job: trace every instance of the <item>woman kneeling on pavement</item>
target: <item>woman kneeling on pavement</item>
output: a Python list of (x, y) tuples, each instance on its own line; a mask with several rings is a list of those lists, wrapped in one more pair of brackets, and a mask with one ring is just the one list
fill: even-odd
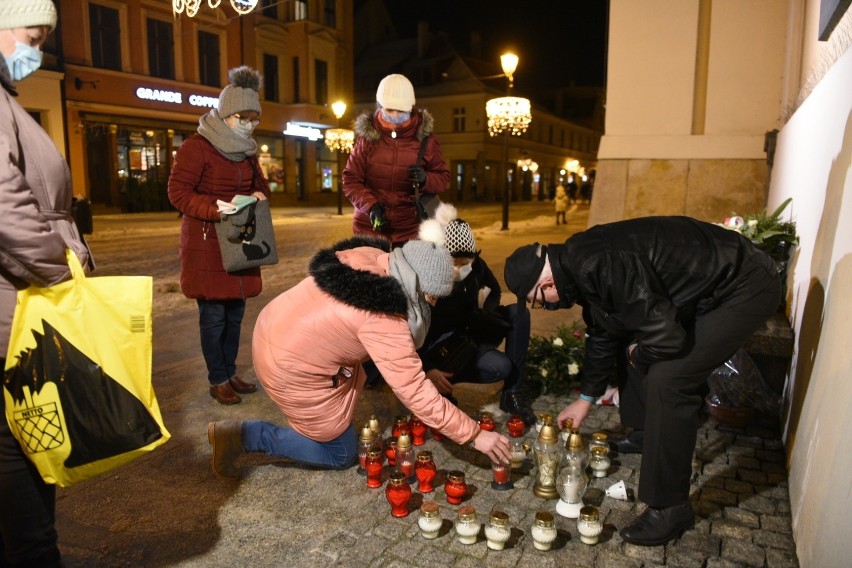
[(414, 240), (391, 252), (388, 241), (358, 235), (317, 253), (310, 262), (308, 277), (270, 302), (257, 317), (252, 346), (254, 365), (259, 381), (287, 418), (290, 428), (261, 421), (220, 421), (208, 425), (208, 439), (213, 447), (212, 464), (215, 472), (224, 477), (239, 477), (234, 462), (244, 452), (259, 452), (316, 467), (343, 469), (357, 463), (357, 434), (351, 421), (366, 375), (361, 364), (371, 358), (401, 402), (429, 426), (438, 429), (457, 443), (469, 444), (495, 461), (509, 462), (510, 450), (509, 440), (498, 433), (480, 430), (476, 422), (443, 397), (426, 377), (416, 350), (423, 345), (430, 322), (430, 306), (453, 289), (453, 262), (442, 241), (444, 232), (436, 221), (426, 221), (421, 229), (421, 239), (429, 234), (430, 240)]

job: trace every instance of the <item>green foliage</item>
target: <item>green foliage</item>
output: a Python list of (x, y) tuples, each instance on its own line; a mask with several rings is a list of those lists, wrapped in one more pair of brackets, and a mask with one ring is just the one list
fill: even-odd
[(579, 374), (582, 367), (585, 348), (585, 328), (576, 322), (570, 325), (562, 324), (557, 327), (556, 335), (549, 337), (533, 336), (530, 341), (526, 368), (527, 372), (527, 382), (532, 390), (542, 394), (566, 395), (579, 385)]
[(798, 244), (795, 222), (781, 220), (781, 215), (793, 198), (788, 198), (770, 215), (765, 210), (755, 215), (738, 216), (734, 213), (723, 225), (727, 228), (738, 231), (760, 249), (774, 256), (780, 247), (786, 249), (790, 246)]

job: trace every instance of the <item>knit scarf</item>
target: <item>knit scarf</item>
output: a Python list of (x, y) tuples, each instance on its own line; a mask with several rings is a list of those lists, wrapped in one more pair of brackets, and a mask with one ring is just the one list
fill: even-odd
[(431, 320), (431, 307), (419, 292), (417, 274), (405, 260), (401, 247), (395, 249), (390, 253), (389, 262), (389, 271), (391, 276), (399, 282), (407, 298), (407, 320), (416, 348), (419, 349), (424, 344)]
[(197, 132), (206, 139), (224, 156), (231, 161), (238, 162), (257, 153), (257, 142), (252, 138), (244, 138), (236, 134), (219, 115), (218, 110), (214, 108), (200, 118)]

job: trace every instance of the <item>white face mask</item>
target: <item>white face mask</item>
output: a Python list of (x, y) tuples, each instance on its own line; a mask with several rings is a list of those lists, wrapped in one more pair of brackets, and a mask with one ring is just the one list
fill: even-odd
[(459, 282), (464, 280), (472, 271), (472, 263), (464, 265), (460, 267), (454, 267), (454, 281)]
[(239, 136), (246, 139), (250, 138), (255, 128), (255, 125), (251, 123), (246, 124), (242, 124), (237, 120), (228, 126), (232, 129), (232, 131)]

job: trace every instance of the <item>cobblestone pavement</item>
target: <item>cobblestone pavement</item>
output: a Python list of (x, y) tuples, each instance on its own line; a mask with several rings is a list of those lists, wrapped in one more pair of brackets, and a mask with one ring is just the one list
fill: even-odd
[[(203, 390), (204, 379), (193, 316), (155, 319), (155, 387), (172, 440), (160, 449), (108, 475), (59, 492), (56, 521), (66, 566), (307, 567), (323, 566), (360, 567), (628, 567), (796, 567), (784, 451), (773, 423), (754, 423), (744, 430), (733, 430), (706, 419), (699, 431), (691, 498), (697, 514), (696, 527), (665, 547), (639, 547), (624, 543), (617, 532), (645, 507), (634, 499), (622, 502), (603, 495), (606, 488), (623, 479), (632, 495), (637, 490), (641, 455), (615, 455), (607, 477), (590, 480), (584, 503), (598, 507), (605, 526), (598, 545), (582, 544), (574, 520), (555, 515), (558, 535), (549, 552), (535, 549), (530, 531), (537, 511), (554, 512), (556, 501), (534, 496), (529, 460), (524, 469), (513, 474), (514, 488), (507, 491), (492, 490), (490, 465), (485, 457), (470, 448), (429, 438), (421, 449), (432, 450), (439, 472), (434, 493), (420, 494), (415, 483), (408, 517), (392, 517), (384, 489), (370, 489), (355, 468), (342, 471), (311, 470), (253, 454), (239, 459), (242, 479), (224, 482), (210, 472), (206, 425), (209, 420), (258, 418), (282, 423), (281, 413), (263, 393), (247, 395), (242, 404), (227, 408), (214, 403)], [(480, 523), (487, 523), (490, 510), (497, 508), (508, 514), (512, 534), (504, 550), (489, 550), (481, 529), (475, 544), (461, 545), (452, 526), (460, 506), (474, 506)], [(565, 238), (565, 228), (556, 234), (547, 208), (547, 230), (532, 227), (520, 235), (477, 235), (496, 274), (502, 274), (502, 260), (518, 245), (535, 240), (550, 242)], [(378, 416), (386, 437), (394, 417), (405, 411), (386, 386), (365, 391), (356, 410), (355, 425), (363, 424), (372, 413)], [(499, 385), (458, 385), (456, 394), (463, 410), (472, 414), (498, 400)], [(431, 499), (438, 503), (444, 523), (437, 539), (422, 538), (417, 523), (419, 505)], [(587, 442), (593, 431), (618, 428), (618, 409), (599, 405), (581, 426)], [(451, 469), (464, 471), (470, 491), (462, 505), (448, 504), (442, 483)], [(534, 403), (534, 410), (557, 413), (570, 401), (569, 397), (541, 396)], [(560, 312), (557, 319), (534, 322), (534, 333), (549, 334), (573, 312)], [(505, 431), (505, 415), (496, 414), (498, 427)], [(532, 444), (536, 434), (533, 428), (522, 440)], [(264, 301), (249, 305), (256, 312)]]

